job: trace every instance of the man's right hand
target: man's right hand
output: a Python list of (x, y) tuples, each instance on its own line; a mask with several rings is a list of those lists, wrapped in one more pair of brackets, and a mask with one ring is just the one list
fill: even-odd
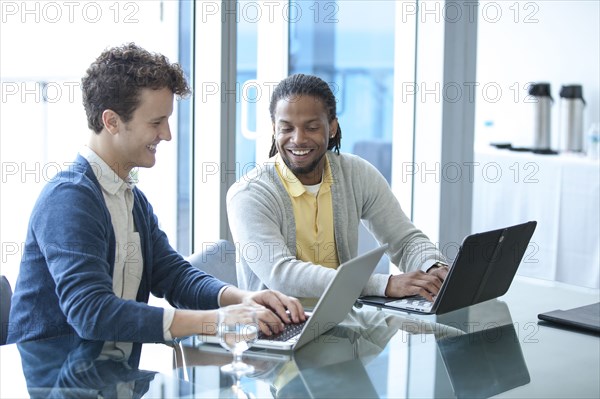
[(390, 297), (402, 297), (416, 295), (420, 295), (430, 301), (433, 301), (433, 297), (438, 294), (443, 281), (443, 280), (439, 275), (431, 273), (426, 273), (422, 271), (415, 271), (397, 275), (390, 276), (385, 292), (385, 296)]
[(306, 321), (306, 316), (303, 307), (298, 299), (283, 294), (278, 291), (272, 290), (265, 290), (254, 292), (248, 292), (246, 297), (242, 303), (250, 304), (256, 306), (261, 330), (265, 335), (269, 336), (274, 333), (276, 334), (282, 332), (284, 328), (284, 324), (298, 323)]

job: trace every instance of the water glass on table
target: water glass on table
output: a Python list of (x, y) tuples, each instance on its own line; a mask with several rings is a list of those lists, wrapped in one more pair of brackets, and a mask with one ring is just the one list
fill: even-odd
[(218, 327), (217, 332), (221, 346), (230, 351), (233, 355), (233, 359), (232, 363), (222, 366), (221, 370), (228, 373), (245, 374), (250, 373), (254, 371), (254, 367), (243, 362), (242, 357), (243, 352), (250, 348), (257, 338), (259, 330), (257, 315), (255, 310), (252, 306), (242, 305), (234, 305), (225, 307), (219, 309), (218, 314)]

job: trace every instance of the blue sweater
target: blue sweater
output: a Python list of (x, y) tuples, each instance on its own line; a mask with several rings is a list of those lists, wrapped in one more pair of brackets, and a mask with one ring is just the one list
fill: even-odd
[(86, 340), (137, 342), (163, 342), (163, 309), (146, 305), (150, 294), (166, 299), (175, 308), (202, 309), (218, 308), (218, 292), (225, 284), (194, 267), (171, 247), (165, 234), (160, 228), (152, 207), (139, 189), (134, 188), (134, 220), (141, 242), (144, 266), (136, 301), (119, 299), (113, 292), (112, 281), (115, 252), (115, 237), (109, 212), (106, 206), (100, 186), (89, 163), (79, 155), (74, 164), (66, 171), (61, 172), (44, 187), (32, 212), (10, 314), (8, 338), (9, 343), (74, 334)]

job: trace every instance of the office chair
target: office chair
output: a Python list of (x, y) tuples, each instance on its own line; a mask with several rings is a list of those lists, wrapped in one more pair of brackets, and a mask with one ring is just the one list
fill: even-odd
[(1, 307), (0, 311), (1, 321), (0, 346), (6, 344), (7, 336), (8, 325), (9, 315), (11, 304), (12, 290), (9, 282), (5, 276), (1, 276), (1, 283), (0, 287), (1, 301), (0, 303)]
[(202, 250), (191, 255), (187, 259), (192, 265), (224, 282), (237, 286), (236, 263), (236, 248), (232, 242), (225, 240), (221, 240), (203, 245)]

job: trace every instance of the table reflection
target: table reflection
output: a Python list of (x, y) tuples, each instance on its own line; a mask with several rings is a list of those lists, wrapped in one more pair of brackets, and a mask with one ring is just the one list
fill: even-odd
[[(423, 318), (365, 307), (352, 310), (344, 322), (295, 352), (281, 352), (257, 349), (247, 351), (243, 360), (254, 366), (255, 372), (240, 377), (222, 372), (220, 366), (230, 361), (230, 354), (219, 345), (201, 343), (193, 337), (176, 343), (171, 347), (159, 344), (158, 349), (167, 351), (167, 372), (144, 371), (124, 362), (98, 359), (98, 342), (85, 341), (72, 336), (49, 340), (18, 344), (29, 395), (35, 398), (58, 397), (118, 397), (122, 398), (155, 397), (271, 397), (275, 398), (322, 397), (366, 398), (404, 396), (421, 396), (411, 386), (425, 385), (432, 396), (489, 397), (529, 383), (530, 377), (508, 308), (503, 302), (495, 300), (433, 319)], [(418, 357), (421, 367), (416, 367), (410, 360)], [(141, 352), (155, 348), (145, 344)], [(410, 359), (403, 363), (397, 359)]]
[[(256, 396), (266, 392), (276, 398), (299, 397), (329, 397), (333, 396), (354, 397), (379, 397), (371, 379), (365, 369), (365, 364), (378, 357), (392, 337), (398, 332), (397, 317), (374, 310), (352, 310), (343, 324), (335, 327), (294, 353), (254, 349), (245, 353), (244, 361), (254, 366), (255, 372), (237, 380), (220, 372), (220, 392), (214, 394), (223, 397), (229, 397), (233, 391), (239, 392), (251, 388)], [(187, 376), (198, 375), (201, 368), (211, 365), (217, 367), (229, 360), (229, 354), (219, 346), (188, 341), (177, 348), (178, 367), (187, 369), (179, 374)]]
[(497, 327), (438, 341), (438, 347), (449, 377), (455, 395), (460, 398), (467, 397), (489, 397), (529, 383), (530, 377), (513, 324)]
[[(276, 398), (310, 397), (376, 398), (381, 396), (376, 385), (366, 369), (372, 361), (378, 357), (398, 330), (397, 317), (379, 312), (357, 312), (353, 311), (342, 325), (338, 325), (323, 336), (302, 348), (294, 354), (292, 363), (288, 364), (288, 369), (275, 380)], [(382, 368), (380, 372), (387, 375), (387, 368)], [(282, 379), (286, 384), (281, 384)]]
[(496, 299), (438, 317), (438, 322), (465, 331), (462, 335), (440, 337), (437, 341), (437, 347), (455, 396), (459, 398), (468, 397), (474, 397), (485, 398), (499, 394), (529, 383), (531, 379), (523, 354), (517, 332), (508, 307), (505, 302)]
[(71, 397), (84, 398), (112, 397), (117, 398), (140, 398), (148, 389), (150, 383), (156, 373), (137, 369), (124, 362), (97, 359), (97, 343), (92, 341), (85, 341), (73, 336), (65, 336), (52, 339), (17, 344), (29, 393), (32, 398), (67, 398)]

